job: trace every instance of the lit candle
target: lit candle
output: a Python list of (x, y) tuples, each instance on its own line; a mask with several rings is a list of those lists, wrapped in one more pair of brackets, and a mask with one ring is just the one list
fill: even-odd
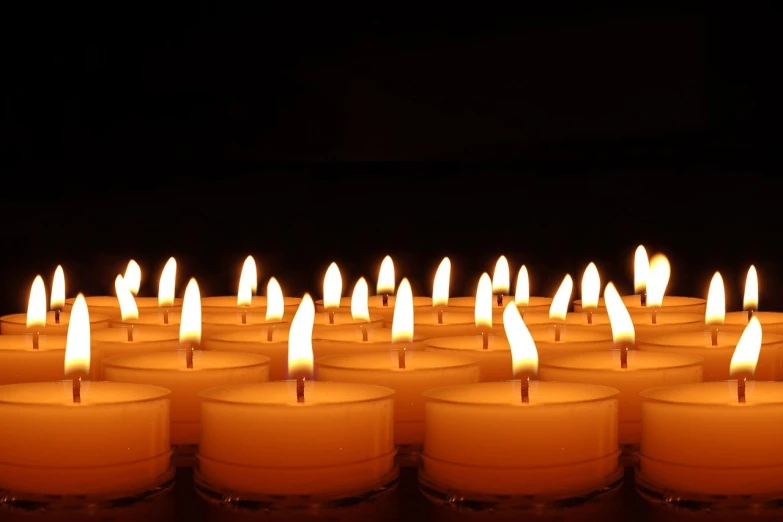
[(763, 328), (765, 333), (783, 334), (783, 312), (759, 311), (759, 286), (758, 275), (755, 266), (751, 265), (747, 273), (744, 290), (743, 303), (743, 311), (731, 312), (726, 313), (724, 327), (729, 329), (742, 330), (748, 323), (751, 316), (757, 316)]
[(693, 384), (654, 389), (643, 392), (640, 467), (636, 476), (638, 488), (648, 498), (687, 505), (697, 502), (707, 508), (725, 506), (757, 509), (767, 501), (778, 501), (783, 490), (783, 454), (778, 450), (783, 436), (783, 424), (778, 421), (783, 413), (783, 383), (752, 380), (762, 344), (762, 328), (758, 319), (751, 319), (738, 341), (728, 366), (730, 381)]
[[(395, 335), (399, 332), (413, 332), (413, 299), (410, 284), (405, 277), (401, 282), (394, 303), (392, 328), (368, 327), (364, 324), (355, 329), (322, 329), (314, 332), (313, 347), (315, 357), (317, 361), (326, 356), (371, 352), (387, 352), (392, 349), (395, 342)], [(361, 277), (355, 287), (352, 296), (352, 305), (351, 312), (354, 319), (359, 320), (369, 321), (369, 313), (367, 305), (368, 291), (367, 282)], [(424, 339), (412, 335), (410, 339), (405, 338), (405, 348), (409, 350), (416, 350), (424, 348)]]
[(598, 308), (598, 304), (600, 296), (600, 276), (595, 264), (592, 261), (586, 268), (583, 274), (581, 282), (581, 292), (583, 308), (586, 318), (586, 324), (593, 324), (593, 314)]
[(155, 385), (171, 390), (171, 443), (176, 446), (198, 445), (200, 430), (200, 402), (198, 392), (218, 386), (232, 384), (247, 384), (269, 381), (269, 358), (250, 353), (205, 351), (199, 349), (201, 337), (200, 310), (200, 298), (197, 283), (192, 279), (186, 288), (182, 312), (183, 316), (179, 337), (181, 350), (114, 356), (103, 360), (104, 379), (108, 381)]
[[(700, 329), (655, 336), (639, 341), (639, 349), (660, 352), (670, 352), (683, 353), (701, 356), (705, 359), (703, 380), (708, 381), (717, 381), (729, 379), (729, 362), (742, 332), (735, 328), (724, 328), (725, 314), (725, 291), (722, 278), (717, 271), (711, 279), (703, 325)], [(760, 380), (778, 380), (783, 378), (783, 335), (765, 333), (762, 338), (762, 343), (756, 375)]]
[(127, 501), (140, 498), (173, 483), (173, 471), (170, 467), (169, 420), (169, 390), (154, 386), (84, 380), (90, 370), (90, 319), (84, 296), (76, 296), (71, 312), (64, 361), (66, 381), (17, 384), (0, 386), (0, 453), (0, 488), (4, 493), (4, 502), (47, 507), (50, 503), (61, 507), (69, 502), (89, 505), (115, 499)]
[(542, 363), (539, 372), (539, 379), (547, 381), (606, 385), (619, 390), (619, 444), (634, 447), (639, 443), (641, 431), (641, 391), (655, 387), (700, 382), (702, 378), (702, 357), (671, 353), (641, 352), (635, 349), (635, 330), (630, 316), (613, 284), (609, 283), (604, 291), (613, 334), (614, 349), (555, 358), (547, 363)]
[(475, 507), (484, 503), (500, 509), (504, 500), (493, 497), (501, 494), (509, 505), (530, 507), (551, 501), (585, 498), (596, 492), (620, 483), (623, 469), (618, 466), (619, 453), (617, 437), (618, 391), (605, 386), (535, 381), (538, 368), (535, 344), (517, 308), (510, 302), (504, 312), (504, 322), (513, 357), (512, 364), (506, 371), (520, 380), (501, 382), (490, 382), (436, 389), (425, 392), (425, 436), (419, 478), (421, 490), (428, 496)]
[[(70, 316), (69, 312), (47, 312), (47, 295), (42, 277), (38, 274), (33, 281), (28, 302), (27, 314), (11, 314), (0, 317), (0, 334), (6, 335), (10, 334), (17, 335), (30, 334), (32, 338), (33, 348), (37, 349), (39, 336), (46, 335), (64, 335), (67, 331), (69, 324)], [(90, 328), (94, 330), (109, 327), (109, 318), (99, 314), (93, 314), (90, 318)]]
[(64, 271), (61, 265), (58, 265), (54, 273), (51, 290), (50, 303), (50, 308), (54, 313), (54, 320), (55, 324), (60, 324), (60, 316), (65, 304), (65, 290)]
[[(136, 304), (139, 309), (141, 318), (155, 314), (159, 314), (162, 324), (169, 324), (169, 315), (179, 311), (181, 307), (181, 299), (175, 297), (177, 265), (176, 260), (172, 257), (166, 263), (159, 279), (159, 291), (157, 297), (135, 297)], [(106, 316), (114, 320), (119, 320), (121, 316), (119, 303), (116, 296), (90, 296), (86, 299), (92, 315), (99, 314)], [(65, 299), (65, 310), (69, 310), (73, 303), (74, 299)], [(130, 268), (130, 262), (126, 272), (134, 279), (135, 269)], [(133, 286), (129, 285), (131, 289), (135, 288), (135, 280)], [(139, 268), (139, 281), (142, 276)], [(136, 296), (136, 293), (132, 292)]]
[(336, 263), (331, 263), (326, 272), (323, 282), (323, 307), (314, 317), (314, 329), (317, 338), (322, 331), (333, 329), (354, 330), (362, 326), (367, 329), (383, 327), (383, 318), (371, 314), (368, 322), (365, 318), (355, 319), (350, 312), (350, 303), (347, 309), (341, 307), (341, 298), (343, 287), (342, 277)]
[(388, 388), (362, 384), (312, 381), (313, 361), (311, 338), (315, 315), (314, 302), (306, 293), (291, 324), (288, 354), (290, 381), (220, 387), (202, 392), (202, 429), (196, 476), (196, 488), (203, 494), (234, 502), (285, 503), (289, 506), (298, 501), (309, 506), (316, 499), (323, 501), (360, 497), (384, 489), (396, 480), (397, 472), (394, 465), (393, 414), (394, 391)]
[[(635, 274), (635, 288), (638, 295), (623, 296), (623, 301), (631, 313), (642, 311), (651, 312), (653, 320), (657, 320), (658, 313), (689, 313), (704, 314), (706, 302), (703, 298), (671, 296), (665, 295), (671, 272), (670, 263), (664, 254), (657, 254), (651, 259), (647, 270), (638, 270), (639, 258), (634, 262), (637, 267)], [(582, 301), (577, 299), (574, 303), (574, 311), (578, 312), (583, 311)], [(604, 299), (599, 299), (598, 309), (605, 309)]]

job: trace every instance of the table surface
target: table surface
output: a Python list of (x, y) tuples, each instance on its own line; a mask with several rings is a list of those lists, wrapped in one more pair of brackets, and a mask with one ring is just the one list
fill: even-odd
[(616, 494), (587, 505), (540, 513), (480, 513), (461, 511), (436, 505), (425, 499), (419, 491), (415, 469), (403, 468), (397, 489), (364, 505), (317, 513), (303, 512), (252, 512), (232, 510), (211, 504), (201, 499), (194, 491), (192, 470), (180, 467), (173, 490), (133, 506), (95, 513), (71, 512), (33, 512), (16, 509), (0, 508), (0, 522), (33, 522), (39, 520), (95, 521), (128, 522), (178, 520), (192, 522), (239, 522), (262, 519), (308, 521), (394, 521), (463, 522), (489, 520), (561, 521), (608, 522), (654, 522), (754, 520), (783, 520), (783, 512), (754, 514), (744, 513), (708, 513), (677, 510), (650, 504), (640, 497), (634, 489), (632, 472), (629, 468), (623, 487)]

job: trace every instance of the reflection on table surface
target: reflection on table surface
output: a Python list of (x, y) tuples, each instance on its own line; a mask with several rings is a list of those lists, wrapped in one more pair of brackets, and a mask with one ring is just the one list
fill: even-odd
[(698, 513), (674, 510), (652, 505), (640, 498), (634, 489), (632, 471), (627, 469), (625, 486), (615, 495), (584, 506), (540, 513), (513, 513), (509, 514), (462, 512), (432, 504), (420, 494), (415, 469), (403, 469), (397, 489), (370, 503), (354, 507), (316, 513), (298, 511), (261, 513), (231, 510), (205, 502), (194, 492), (192, 471), (188, 468), (179, 468), (174, 489), (167, 493), (131, 507), (95, 513), (57, 512), (32, 512), (4, 509), (0, 510), (0, 521), (5, 522), (33, 522), (38, 520), (92, 522), (148, 522), (184, 520), (191, 522), (239, 522), (264, 520), (331, 521), (353, 521), (460, 522), (491, 520), (517, 520), (549, 522), (594, 521), (609, 522), (637, 522), (734, 521), (740, 519), (753, 522), (781, 520), (783, 512), (758, 514), (740, 513)]

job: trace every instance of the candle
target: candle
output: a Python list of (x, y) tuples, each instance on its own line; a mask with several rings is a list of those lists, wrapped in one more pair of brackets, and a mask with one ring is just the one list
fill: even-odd
[[(253, 353), (270, 358), (269, 369), (269, 380), (274, 381), (287, 379), (287, 363), (288, 339), (290, 323), (282, 323), (278, 325), (272, 325), (266, 330), (247, 330), (215, 333), (211, 336), (205, 336), (202, 340), (202, 349), (213, 351), (244, 352)], [(344, 334), (351, 337), (355, 337), (355, 332), (348, 330), (331, 329), (320, 335), (334, 337)], [(376, 327), (369, 330), (376, 331)]]
[(767, 500), (778, 500), (783, 489), (783, 454), (778, 450), (783, 435), (783, 424), (777, 421), (783, 413), (783, 383), (752, 380), (757, 359), (762, 348), (762, 327), (757, 319), (752, 319), (740, 338), (729, 364), (730, 381), (691, 384), (648, 390), (642, 393), (642, 432), (639, 469), (636, 476), (639, 490), (647, 497), (670, 502), (688, 504), (697, 501), (706, 507), (725, 505), (735, 508), (745, 506), (757, 509)]
[(62, 377), (66, 335), (45, 335), (39, 336), (37, 348), (33, 349), (33, 337), (30, 333), (25, 335), (0, 335), (0, 385), (31, 382), (44, 382), (56, 380)]
[[(38, 275), (34, 280), (31, 289), (26, 314), (11, 314), (0, 317), (0, 334), (7, 335), (18, 335), (30, 333), (33, 337), (33, 344), (35, 348), (39, 335), (64, 335), (67, 331), (70, 321), (70, 312), (47, 312), (47, 297), (42, 277)], [(109, 327), (109, 318), (99, 314), (93, 314), (90, 318), (90, 328), (94, 330)]]
[(758, 311), (759, 298), (758, 283), (758, 276), (755, 267), (751, 265), (747, 273), (743, 301), (743, 311), (739, 312), (730, 312), (725, 314), (724, 327), (728, 329), (742, 330), (748, 323), (751, 316), (756, 316), (761, 324), (765, 333), (783, 334), (783, 313), (779, 312)]
[(173, 473), (170, 467), (169, 418), (169, 390), (154, 386), (82, 380), (90, 371), (90, 321), (85, 298), (80, 294), (74, 301), (67, 335), (64, 364), (67, 381), (0, 385), (0, 487), (7, 502), (46, 507), (52, 505), (89, 504), (116, 499), (137, 499), (173, 483)]
[(537, 374), (536, 346), (516, 307), (510, 302), (504, 312), (504, 323), (514, 358), (508, 372), (520, 379), (508, 382), (491, 382), (435, 389), (425, 392), (425, 432), (419, 485), (427, 496), (473, 506), (492, 503), (497, 510), (504, 501), (493, 496), (501, 495), (509, 505), (530, 507), (555, 500), (586, 498), (589, 494), (619, 484), (623, 469), (617, 466), (619, 453), (617, 439), (618, 391), (605, 386), (567, 383), (556, 383), (533, 380)]
[(55, 270), (51, 287), (50, 302), (50, 310), (54, 312), (55, 318), (55, 323), (59, 325), (60, 319), (60, 315), (65, 305), (65, 290), (64, 271), (61, 265), (58, 265)]
[(306, 294), (291, 324), (288, 353), (290, 381), (220, 387), (202, 392), (202, 429), (195, 483), (201, 494), (234, 502), (284, 503), (290, 505), (298, 501), (309, 506), (312, 502), (350, 498), (366, 498), (370, 493), (385, 489), (396, 480), (397, 472), (394, 465), (393, 416), (394, 391), (388, 388), (363, 384), (312, 381), (313, 357), (311, 340), (315, 311), (311, 297)]

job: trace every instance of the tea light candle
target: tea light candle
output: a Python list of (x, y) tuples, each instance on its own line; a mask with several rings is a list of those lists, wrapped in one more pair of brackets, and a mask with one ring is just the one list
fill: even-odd
[(0, 385), (35, 382), (47, 382), (60, 379), (62, 375), (66, 335), (48, 335), (40, 336), (37, 349), (33, 349), (33, 342), (31, 333), (26, 335), (0, 335)]
[(196, 477), (197, 488), (200, 492), (242, 500), (265, 498), (281, 502), (280, 496), (337, 499), (354, 497), (386, 486), (395, 479), (393, 428), (394, 391), (388, 388), (363, 384), (310, 381), (313, 365), (311, 338), (315, 313), (313, 300), (306, 294), (291, 324), (289, 340), (289, 371), (294, 380), (215, 388), (202, 392), (202, 430), (198, 456), (199, 464)]
[[(282, 323), (278, 325), (272, 325), (266, 330), (247, 330), (217, 333), (211, 336), (204, 336), (201, 347), (204, 350), (253, 353), (264, 356), (270, 359), (269, 366), (270, 381), (286, 380), (288, 371), (287, 366), (288, 340), (290, 323)], [(353, 337), (355, 333), (349, 330), (332, 330), (323, 335), (338, 336), (343, 333), (347, 336)]]
[(92, 375), (97, 380), (104, 379), (103, 363), (105, 359), (123, 355), (141, 355), (149, 353), (168, 351), (175, 351), (180, 348), (178, 332), (152, 329), (148, 329), (144, 326), (134, 326), (129, 336), (130, 327), (118, 328), (110, 328), (93, 332), (91, 349), (92, 365)]
[(7, 421), (0, 424), (0, 488), (13, 502), (40, 501), (42, 496), (55, 503), (59, 497), (73, 496), (84, 502), (136, 497), (155, 490), (171, 482), (169, 431), (169, 390), (154, 386), (80, 380), (89, 370), (90, 335), (89, 316), (84, 298), (78, 295), (73, 306), (65, 354), (65, 370), (68, 381), (15, 384), (0, 386), (0, 416)]

